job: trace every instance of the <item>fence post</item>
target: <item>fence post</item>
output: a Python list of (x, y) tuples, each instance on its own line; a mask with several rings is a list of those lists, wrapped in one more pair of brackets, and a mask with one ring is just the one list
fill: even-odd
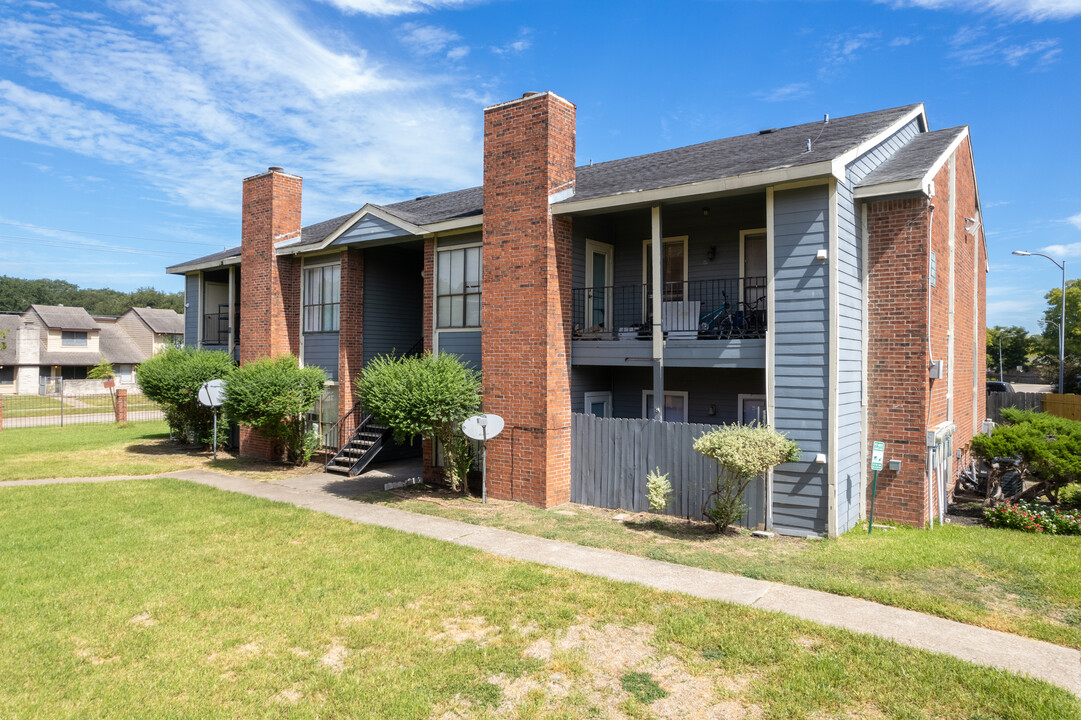
[(3, 428), (3, 397), (4, 396), (0, 395), (0, 430), (4, 429)]
[(115, 417), (117, 423), (127, 422), (127, 389), (118, 389), (116, 392)]

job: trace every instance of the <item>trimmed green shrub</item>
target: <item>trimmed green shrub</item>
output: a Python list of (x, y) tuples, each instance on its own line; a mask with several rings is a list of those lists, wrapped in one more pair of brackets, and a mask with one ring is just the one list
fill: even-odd
[[(226, 353), (190, 347), (181, 348), (166, 346), (162, 351), (140, 364), (136, 380), (143, 394), (161, 405), (173, 436), (184, 442), (198, 442), (210, 445), (213, 440), (213, 411), (198, 402), (197, 394), (201, 386), (209, 380), (226, 378), (234, 367), (232, 359)], [(219, 437), (225, 430), (219, 426)]]
[(247, 363), (233, 370), (226, 381), (224, 406), (227, 417), (237, 422), (251, 427), (267, 440), (282, 445), (284, 460), (305, 465), (310, 458), (313, 446), (304, 416), (321, 396), (326, 382), (326, 374), (321, 368), (309, 366), (301, 369), (297, 358), (290, 354)]
[(427, 352), (423, 355), (408, 357), (378, 356), (369, 363), (355, 382), (365, 410), (391, 429), (397, 442), (406, 442), (418, 437), (441, 442), (445, 459), (444, 467), (448, 481), (454, 491), (466, 489), (466, 471), (470, 465), (464, 455), (468, 450), (460, 429), (461, 422), (481, 409), (481, 382), (479, 373), (464, 366), (457, 356), (443, 353), (435, 355)]
[(778, 464), (799, 461), (802, 452), (795, 442), (768, 426), (730, 424), (704, 434), (693, 443), (694, 450), (716, 461), (720, 467), (717, 477), (711, 486), (702, 508), (702, 514), (714, 523), (718, 531), (722, 531), (729, 525), (739, 521), (747, 511), (742, 499), (743, 493), (752, 480)]
[[(996, 426), (990, 435), (977, 435), (971, 442), (971, 453), (992, 466), (986, 502), (990, 504), (1005, 500), (1033, 499), (1042, 495), (1056, 505), (1059, 501), (1059, 490), (1066, 485), (1081, 481), (1081, 422), (1065, 419), (1045, 413), (1007, 408), (1002, 410), (1003, 423)], [(1007, 468), (995, 466), (994, 460), (1001, 457), (1018, 458), (1022, 490), (1010, 498), (1004, 498), (1001, 489), (1001, 477)]]

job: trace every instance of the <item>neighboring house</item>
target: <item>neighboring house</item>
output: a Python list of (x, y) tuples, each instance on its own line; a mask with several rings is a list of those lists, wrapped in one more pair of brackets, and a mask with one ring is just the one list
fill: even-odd
[[(940, 519), (952, 483), (955, 452), (966, 448), (984, 417), (984, 306), (987, 257), (967, 126), (932, 131), (921, 104), (820, 121), (575, 168), (575, 105), (551, 93), (532, 93), (485, 110), (484, 186), (382, 206), (369, 204), (349, 215), (301, 227), (301, 179), (276, 167), (244, 181), (242, 246), (167, 268), (187, 278), (186, 341), (237, 353), (241, 362), (290, 351), (327, 371), (335, 383), (326, 423), (354, 407), (353, 379), (374, 355), (423, 343), (430, 350), (455, 353), (484, 372), (484, 409), (505, 417), (506, 431), (488, 444), (489, 493), (548, 507), (569, 500), (572, 412), (716, 424), (765, 420), (800, 443), (804, 457), (773, 472), (761, 523), (782, 533), (838, 535), (866, 515), (872, 441), (883, 441), (899, 467), (879, 473), (876, 515), (918, 525)], [(268, 454), (270, 447), (247, 432), (240, 439), (243, 454)], [(432, 448), (425, 448), (426, 472), (430, 472)]]
[(101, 382), (87, 380), (88, 371), (104, 359), (112, 364), (118, 388), (135, 389), (135, 367), (167, 343), (180, 343), (183, 336), (183, 318), (174, 311), (141, 308), (131, 309), (118, 318), (106, 317), (93, 318), (83, 307), (33, 305), (21, 315), (6, 314), (0, 317), (0, 328), (7, 331), (7, 349), (0, 353), (0, 392), (8, 394), (36, 394), (44, 387), (52, 388), (61, 379), (65, 381), (65, 393), (72, 394), (102, 391)]

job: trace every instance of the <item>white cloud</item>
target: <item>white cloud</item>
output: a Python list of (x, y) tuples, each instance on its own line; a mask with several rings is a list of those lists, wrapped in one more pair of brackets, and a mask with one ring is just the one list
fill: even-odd
[(1060, 58), (1062, 51), (1059, 40), (1049, 38), (1019, 42), (1015, 42), (1009, 35), (994, 36), (984, 26), (967, 26), (961, 28), (949, 42), (953, 49), (950, 56), (967, 65), (980, 65), (1002, 63), (1015, 67), (1026, 64), (1041, 68), (1055, 62)]
[(992, 13), (1015, 19), (1022, 19), (1035, 21), (1054, 20), (1068, 20), (1081, 14), (1081, 0), (875, 0), (888, 3), (897, 7), (916, 7), (935, 10), (944, 9), (983, 13)]
[(447, 58), (453, 60), (459, 60), (468, 55), (470, 47), (456, 44), (462, 37), (455, 32), (441, 27), (416, 23), (406, 23), (400, 28), (401, 40), (414, 52), (421, 55), (429, 55), (442, 54), (448, 47), (453, 45), (446, 53)]
[[(387, 68), (369, 58), (352, 38), (337, 38), (344, 51), (312, 33), (277, 0), (208, 3), (192, 0), (158, 7), (142, 0), (114, 0), (113, 6), (122, 16), (75, 17), (64, 11), (36, 13), (30, 19), (13, 16), (0, 23), (0, 50), (34, 76), (33, 86), (0, 79), (0, 134), (129, 167), (176, 203), (235, 213), (241, 179), (274, 164), (306, 177), (305, 221), (316, 221), (369, 200), (384, 201), (473, 185), (479, 176), (479, 115), (475, 103), (461, 99), (453, 77)], [(429, 33), (430, 46), (462, 58), (453, 32), (440, 38)]]
[(1066, 221), (1081, 230), (1081, 212), (1066, 219)]
[(899, 36), (892, 39), (888, 43), (890, 47), (904, 47), (913, 44), (918, 39), (905, 36)]
[(877, 31), (854, 33), (842, 33), (829, 38), (826, 42), (824, 62), (820, 70), (820, 75), (830, 75), (859, 58), (862, 52), (878, 46), (880, 35)]
[(810, 85), (807, 83), (792, 83), (769, 91), (759, 91), (753, 94), (756, 97), (767, 102), (777, 102), (794, 100), (804, 98), (811, 94)]
[(1041, 248), (1042, 252), (1049, 255), (1060, 258), (1070, 258), (1081, 257), (1081, 242), (1076, 243), (1051, 245)]
[(359, 13), (376, 16), (392, 16), (427, 12), (432, 10), (461, 7), (469, 3), (469, 0), (321, 0), (327, 4), (331, 5), (346, 13)]
[(524, 28), (520, 30), (517, 39), (499, 46), (493, 46), (491, 49), (495, 54), (500, 55), (520, 53), (528, 49), (532, 46), (532, 41), (531, 36), (533, 32), (531, 28)]

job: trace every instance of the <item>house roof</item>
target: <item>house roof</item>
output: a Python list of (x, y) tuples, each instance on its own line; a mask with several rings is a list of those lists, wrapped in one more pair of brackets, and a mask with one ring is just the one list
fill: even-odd
[(146, 354), (138, 348), (134, 342), (121, 327), (115, 324), (102, 324), (99, 339), (100, 352), (109, 363), (120, 364), (134, 364), (139, 363), (147, 359)]
[(35, 305), (29, 306), (39, 316), (46, 327), (52, 329), (87, 331), (97, 330), (98, 326), (86, 310), (82, 307)]
[[(898, 121), (920, 109), (921, 105), (913, 104), (894, 108), (758, 132), (633, 157), (577, 167), (574, 194), (557, 205), (647, 190), (655, 190), (776, 169), (797, 167), (833, 160), (879, 134)], [(483, 211), (483, 187), (474, 187), (381, 206), (370, 205), (413, 225), (421, 226), (463, 218), (480, 217)], [(299, 240), (289, 242), (290, 252), (314, 249), (354, 216), (355, 212), (303, 227)], [(167, 272), (183, 274), (209, 262), (239, 258), (241, 250), (237, 247), (166, 268)], [(807, 151), (808, 139), (812, 149)]]
[(139, 308), (133, 307), (130, 311), (137, 315), (154, 333), (163, 334), (182, 335), (184, 331), (184, 318), (172, 309), (150, 308)]
[(939, 159), (950, 150), (954, 142), (964, 135), (968, 126), (959, 126), (920, 134), (916, 136), (868, 175), (858, 185), (862, 187), (910, 180), (923, 179), (938, 163)]

